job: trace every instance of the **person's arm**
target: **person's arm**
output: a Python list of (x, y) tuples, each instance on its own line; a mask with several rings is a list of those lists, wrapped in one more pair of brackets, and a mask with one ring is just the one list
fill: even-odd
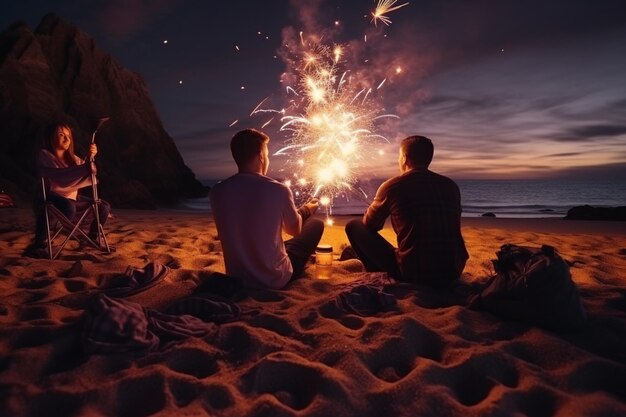
[(390, 215), (390, 211), (387, 190), (384, 182), (379, 188), (373, 201), (366, 211), (363, 217), (363, 222), (368, 229), (377, 232), (383, 228), (386, 218)]
[(313, 198), (299, 208), (297, 210), (298, 214), (300, 215), (302, 219), (302, 223), (303, 223), (312, 215), (316, 212), (319, 206), (319, 201), (317, 198)]
[(287, 194), (285, 199), (285, 203), (283, 209), (283, 228), (285, 232), (292, 236), (296, 236), (300, 233), (303, 221), (301, 216), (296, 209), (292, 193), (290, 189), (286, 187), (283, 188)]
[(49, 179), (61, 187), (71, 189), (77, 189), (91, 184), (90, 175), (91, 173), (89, 164), (82, 164), (74, 166), (61, 168), (57, 167), (53, 156), (48, 152), (42, 150), (39, 154), (38, 164), (40, 175)]

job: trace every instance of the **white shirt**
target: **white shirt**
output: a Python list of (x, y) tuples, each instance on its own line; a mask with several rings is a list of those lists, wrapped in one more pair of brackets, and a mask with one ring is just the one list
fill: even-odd
[(300, 222), (291, 191), (288, 187), (266, 176), (250, 173), (239, 173), (213, 186), (210, 195), (210, 201), (220, 240), (221, 240), (227, 274), (241, 278), (247, 287), (281, 289), (291, 278), (293, 269), (282, 238), (283, 223), (290, 225)]
[(85, 161), (76, 156), (73, 157), (77, 164), (76, 166), (68, 166), (65, 161), (58, 158), (46, 149), (41, 149), (38, 155), (38, 167), (41, 175), (47, 178), (49, 186), (51, 191), (65, 198), (73, 200), (77, 200), (78, 189), (88, 186), (92, 184), (91, 180), (89, 164), (85, 164)]

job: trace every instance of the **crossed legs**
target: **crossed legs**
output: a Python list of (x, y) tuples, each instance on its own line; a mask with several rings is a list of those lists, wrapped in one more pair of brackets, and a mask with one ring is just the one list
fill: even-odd
[(324, 228), (324, 224), (322, 220), (314, 218), (310, 218), (305, 221), (302, 227), (301, 233), (289, 240), (285, 241), (285, 247), (292, 264), (293, 268), (292, 280), (301, 276), (304, 271), (307, 261), (316, 248), (322, 236)]
[(363, 263), (367, 271), (372, 272), (387, 272), (392, 278), (401, 279), (401, 275), (397, 263), (395, 253), (395, 248), (379, 234), (368, 229), (360, 219), (354, 219), (347, 223), (345, 230), (350, 243), (357, 256)]

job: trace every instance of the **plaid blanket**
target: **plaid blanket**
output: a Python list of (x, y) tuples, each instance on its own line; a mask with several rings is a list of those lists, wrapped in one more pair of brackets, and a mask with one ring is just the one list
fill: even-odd
[(85, 313), (85, 317), (81, 339), (84, 348), (87, 353), (113, 353), (140, 350), (154, 351), (173, 341), (179, 340), (189, 337), (202, 337), (213, 334), (217, 331), (217, 324), (209, 323), (191, 315), (185, 314), (180, 316), (162, 313), (155, 310), (145, 308), (138, 304), (124, 300), (110, 298), (102, 293)]

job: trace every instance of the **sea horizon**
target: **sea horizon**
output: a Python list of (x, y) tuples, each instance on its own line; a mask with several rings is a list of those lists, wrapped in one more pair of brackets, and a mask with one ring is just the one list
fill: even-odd
[[(497, 217), (514, 218), (564, 217), (572, 207), (586, 205), (597, 207), (612, 207), (626, 205), (626, 182), (619, 179), (610, 180), (604, 179), (561, 179), (461, 179), (455, 180), (461, 191), (462, 217), (478, 217), (485, 213), (493, 213)], [(328, 215), (361, 215), (373, 198), (377, 188), (385, 180), (378, 178), (360, 182), (360, 186), (368, 198), (357, 198), (355, 194), (348, 193), (335, 197), (332, 207), (328, 211)], [(210, 212), (209, 199), (205, 197), (200, 199), (189, 199), (182, 202), (179, 208), (183, 210), (202, 211)], [(221, 180), (200, 180), (205, 185), (211, 187)], [(296, 204), (303, 203), (296, 198)], [(324, 208), (319, 208), (323, 214)]]

